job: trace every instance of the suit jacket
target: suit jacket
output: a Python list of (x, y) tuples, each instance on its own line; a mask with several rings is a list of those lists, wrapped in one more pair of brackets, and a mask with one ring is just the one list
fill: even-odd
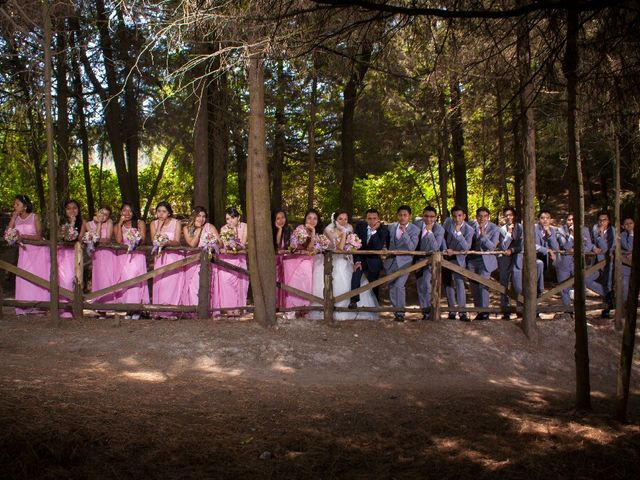
[(633, 234), (629, 234), (627, 231), (623, 231), (620, 236), (621, 248), (623, 252), (631, 253), (633, 250), (634, 235)]
[[(418, 239), (420, 231), (415, 225), (409, 223), (403, 235), (397, 240), (396, 235), (398, 228), (398, 223), (396, 222), (389, 227), (389, 244), (388, 248), (391, 250), (398, 250), (415, 251), (418, 243)], [(396, 271), (409, 265), (413, 262), (413, 256), (405, 255), (394, 255), (384, 260), (384, 267), (386, 272), (389, 273)]]
[[(362, 241), (362, 250), (381, 250), (386, 247), (389, 242), (389, 230), (387, 226), (381, 224), (379, 228), (372, 234), (369, 240), (367, 240), (368, 225), (366, 221), (360, 220), (356, 225), (354, 231)], [(378, 272), (382, 270), (383, 264), (381, 257), (374, 255), (360, 255), (354, 254), (354, 262), (361, 262), (364, 269), (373, 272)]]
[[(469, 225), (468, 223), (464, 222), (459, 233), (455, 232), (455, 224), (449, 217), (444, 222), (443, 227), (445, 230), (445, 241), (448, 248), (457, 251), (465, 251), (471, 248), (474, 232), (474, 228)], [(455, 255), (454, 258), (457, 264), (464, 267), (466, 266), (466, 255)]]
[[(500, 232), (499, 228), (491, 222), (488, 221), (484, 234), (480, 235), (480, 229), (478, 224), (474, 224), (474, 230), (472, 242), (472, 250), (483, 251), (496, 251), (499, 242)], [(497, 269), (497, 259), (495, 255), (482, 255), (479, 257), (483, 260), (484, 267), (488, 272), (492, 272)]]
[(556, 251), (559, 250), (559, 246), (555, 227), (550, 227), (550, 234), (547, 236), (545, 232), (540, 223), (536, 223), (534, 228), (535, 238), (536, 252), (545, 257), (546, 258), (549, 249)]
[[(558, 242), (560, 249), (568, 252), (574, 248), (574, 237), (565, 224), (562, 227), (558, 228), (556, 233)], [(557, 257), (555, 264), (556, 268), (570, 270), (573, 266), (573, 257), (571, 253), (565, 253)], [(582, 227), (583, 247), (583, 251), (586, 253), (592, 251), (594, 246), (591, 240), (591, 236), (588, 228), (584, 226)]]
[[(511, 265), (515, 265), (517, 269), (522, 269), (523, 265), (523, 247), (524, 243), (523, 234), (523, 229), (521, 223), (516, 223), (512, 234), (508, 233), (506, 225), (501, 226), (499, 230), (499, 236), (498, 249), (503, 251), (510, 250), (512, 251), (511, 258), (512, 262)], [(510, 258), (508, 257), (503, 257), (504, 258)]]
[(615, 235), (614, 230), (610, 225), (607, 229), (604, 236), (600, 236), (598, 233), (598, 225), (596, 224), (592, 229), (592, 239), (594, 246), (599, 248), (603, 250), (603, 253), (596, 255), (597, 261), (603, 260), (613, 252), (615, 245)]
[[(419, 231), (418, 244), (416, 250), (421, 251), (429, 252), (442, 251), (446, 250), (446, 244), (444, 237), (445, 232), (443, 227), (439, 223), (434, 223), (432, 231), (426, 235), (423, 235), (424, 221), (422, 220), (417, 220), (414, 224), (418, 227)], [(423, 269), (416, 272), (416, 276), (419, 277), (422, 273)], [(422, 257), (414, 257), (414, 261), (418, 261), (422, 259)]]

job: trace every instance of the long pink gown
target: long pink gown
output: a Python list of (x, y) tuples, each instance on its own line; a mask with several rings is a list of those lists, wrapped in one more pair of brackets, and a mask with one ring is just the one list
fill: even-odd
[[(184, 305), (198, 305), (199, 295), (199, 285), (200, 263), (199, 261), (185, 267), (184, 276), (184, 289), (181, 304)], [(215, 290), (215, 277), (212, 263), (210, 270), (211, 275), (210, 292), (210, 306), (213, 302), (213, 293)], [(204, 227), (200, 237), (198, 247), (202, 249), (205, 239), (206, 233), (210, 231), (211, 225), (207, 223)]]
[[(276, 281), (278, 282), (285, 283), (284, 270), (284, 255), (276, 252)], [(282, 308), (286, 306), (286, 292), (280, 288), (276, 288), (276, 308)], [(280, 243), (278, 246), (277, 251), (285, 249), (284, 240), (285, 239), (281, 239)]]
[[(50, 281), (50, 260), (49, 247), (24, 244), (24, 248), (19, 247), (18, 267), (31, 273), (45, 280)], [(16, 277), (15, 290), (15, 300), (38, 301), (50, 301), (50, 295), (48, 290), (19, 277)], [(19, 216), (16, 217), (15, 228), (19, 231), (21, 235), (36, 235), (36, 229), (35, 214), (31, 213), (24, 220)], [(42, 312), (38, 309), (28, 309), (16, 308), (16, 315), (22, 315)]]
[[(313, 291), (313, 276), (314, 256), (309, 255), (302, 253), (292, 255), (287, 255), (283, 257), (283, 263), (284, 283), (290, 286), (311, 294)], [(285, 293), (284, 306), (289, 307), (305, 306), (310, 305), (309, 301), (291, 293)]]
[[(141, 251), (135, 250), (129, 254), (124, 250), (119, 250), (116, 262), (116, 268), (115, 283), (119, 283), (143, 274), (147, 273), (147, 265), (145, 253)], [(147, 281), (146, 280), (134, 286), (123, 289), (116, 292), (116, 302), (123, 304), (149, 304), (149, 294)], [(125, 237), (130, 228), (122, 226), (122, 235)]]
[[(226, 269), (222, 266), (218, 265), (216, 269), (217, 277), (216, 286), (217, 294), (213, 302), (213, 308), (228, 308), (243, 307), (247, 305), (247, 298), (249, 283), (248, 276), (237, 272)], [(245, 253), (233, 254), (234, 253), (225, 254), (218, 255), (219, 259), (233, 265), (246, 269), (247, 267), (247, 258)], [(245, 223), (238, 224), (238, 235), (242, 238), (247, 227)], [(226, 225), (221, 228), (221, 233), (227, 230)]]
[[(119, 269), (116, 267), (117, 257), (113, 250), (105, 248), (100, 248), (98, 243), (92, 257), (92, 279), (91, 290), (94, 292), (111, 286), (115, 284)], [(111, 293), (103, 296), (95, 300), (96, 303), (115, 303), (115, 294)], [(100, 238), (106, 238), (108, 227), (106, 223), (103, 223), (99, 234)], [(92, 221), (87, 224), (88, 231), (97, 231), (97, 227), (96, 222)]]
[[(180, 268), (154, 277), (153, 284), (152, 303), (162, 305), (180, 305), (181, 298), (183, 294), (184, 284), (184, 268)], [(154, 254), (154, 270), (180, 260), (184, 258), (184, 254), (174, 251), (168, 251), (163, 249), (159, 256)], [(175, 239), (175, 232), (178, 220), (173, 218), (166, 226), (157, 228), (155, 233), (163, 233), (167, 235), (170, 241)], [(177, 316), (177, 313), (167, 312), (157, 312), (154, 316), (166, 317), (173, 316)]]
[[(75, 260), (75, 253), (73, 245), (62, 245), (58, 247), (57, 253), (58, 275), (59, 286), (72, 291), (74, 290), (75, 268), (74, 262)], [(73, 313), (69, 310), (64, 310), (60, 309), (60, 316), (63, 318), (71, 318)], [(66, 303), (72, 300), (60, 295), (59, 299), (60, 303)]]

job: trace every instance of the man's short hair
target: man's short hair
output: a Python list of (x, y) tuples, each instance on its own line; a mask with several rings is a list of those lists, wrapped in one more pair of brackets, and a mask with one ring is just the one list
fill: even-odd
[(408, 212), (411, 216), (412, 211), (410, 206), (406, 205), (401, 205), (397, 210), (397, 214), (401, 212), (400, 211), (404, 210)]
[(541, 209), (538, 214), (538, 218), (539, 218), (544, 214), (546, 213), (547, 214), (551, 217), (552, 215), (550, 210), (545, 208), (543, 209)]
[(433, 206), (429, 205), (423, 209), (423, 214), (428, 211), (433, 213), (437, 215), (437, 211), (436, 210)]
[(366, 211), (365, 215), (371, 214), (375, 214), (379, 216), (379, 212), (378, 210), (374, 208), (371, 208)]
[(482, 212), (486, 212), (490, 217), (490, 212), (488, 208), (484, 206), (480, 206), (476, 211), (476, 216), (480, 214)]
[(514, 207), (510, 205), (506, 205), (502, 210), (502, 214), (504, 215), (509, 211), (511, 211), (514, 216), (514, 218), (517, 214), (515, 207)]
[(451, 210), (452, 215), (453, 214), (458, 211), (460, 211), (465, 214), (467, 213), (463, 206), (458, 205), (454, 205)]

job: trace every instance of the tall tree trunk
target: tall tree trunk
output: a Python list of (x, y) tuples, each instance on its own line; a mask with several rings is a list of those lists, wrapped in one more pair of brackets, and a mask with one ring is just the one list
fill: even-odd
[(67, 77), (68, 70), (67, 63), (67, 41), (66, 20), (63, 18), (57, 22), (58, 31), (56, 35), (56, 103), (57, 107), (56, 140), (57, 165), (56, 186), (58, 194), (62, 199), (67, 199), (69, 195), (69, 168), (70, 146), (70, 134), (68, 101), (69, 91)]
[(449, 216), (447, 187), (448, 177), (448, 164), (450, 155), (449, 150), (450, 141), (446, 105), (446, 95), (442, 90), (439, 96), (440, 127), (438, 130), (438, 178), (440, 198), (441, 208), (441, 220), (442, 222)]
[(524, 332), (530, 340), (537, 340), (536, 318), (537, 296), (535, 234), (534, 236), (535, 213), (536, 181), (535, 123), (533, 108), (534, 91), (531, 79), (531, 55), (529, 41), (529, 29), (528, 22), (525, 16), (518, 25), (517, 53), (520, 87), (520, 94), (521, 116), (524, 122), (524, 201), (523, 227), (524, 231), (524, 254), (523, 287), (524, 298), (523, 319), (522, 325)]
[(496, 84), (496, 106), (498, 145), (498, 163), (501, 174), (501, 178), (502, 196), (504, 205), (510, 205), (509, 193), (507, 180), (508, 178), (505, 150), (504, 116), (502, 98), (504, 86), (504, 82), (498, 81)]
[(249, 56), (248, 78), (250, 102), (249, 123), (249, 148), (247, 184), (247, 214), (249, 231), (248, 244), (249, 269), (254, 303), (254, 317), (257, 322), (265, 326), (275, 324), (276, 316), (276, 289), (275, 254), (272, 242), (272, 228), (269, 209), (269, 178), (267, 167), (264, 104), (264, 75), (261, 55), (254, 54)]
[(567, 80), (567, 116), (568, 154), (570, 174), (574, 188), (570, 189), (570, 200), (571, 208), (574, 214), (574, 311), (575, 323), (576, 405), (577, 409), (590, 409), (590, 389), (589, 366), (588, 335), (585, 302), (585, 290), (582, 227), (584, 226), (584, 210), (581, 162), (578, 153), (577, 116), (577, 93), (579, 53), (577, 43), (579, 24), (578, 14), (577, 10), (567, 10), (567, 42), (563, 66), (565, 76)]
[(516, 210), (521, 217), (523, 210), (522, 183), (521, 176), (524, 166), (524, 162), (523, 158), (524, 152), (522, 141), (523, 134), (522, 131), (522, 121), (520, 117), (520, 112), (517, 111), (517, 102), (513, 101), (511, 104), (512, 116), (512, 122), (511, 126), (513, 139), (514, 169), (518, 174), (514, 176), (514, 200)]
[(466, 170), (466, 163), (464, 153), (464, 137), (462, 107), (462, 98), (460, 88), (460, 82), (456, 79), (451, 80), (452, 104), (451, 124), (452, 144), (452, 152), (454, 169), (455, 187), (455, 203), (468, 211), (468, 196)]
[(360, 47), (361, 51), (357, 56), (357, 63), (352, 66), (352, 71), (344, 89), (343, 96), (343, 112), (341, 128), (342, 175), (339, 195), (340, 207), (347, 210), (351, 214), (353, 211), (353, 186), (355, 175), (354, 117), (357, 100), (358, 90), (362, 85), (370, 63), (372, 48), (370, 44), (366, 42)]
[(284, 71), (283, 61), (279, 59), (277, 69), (277, 88), (275, 102), (275, 130), (273, 144), (273, 158), (271, 164), (271, 206), (272, 210), (282, 207), (282, 173), (284, 161), (286, 135), (285, 99), (286, 85), (286, 77)]
[(75, 108), (78, 127), (78, 135), (81, 145), (81, 151), (83, 171), (87, 200), (87, 206), (89, 214), (89, 218), (93, 218), (95, 211), (95, 202), (93, 196), (92, 182), (90, 172), (90, 151), (88, 134), (86, 124), (85, 106), (82, 82), (79, 61), (77, 57), (76, 40), (77, 31), (69, 36), (72, 53), (71, 58), (75, 103)]
[(207, 80), (201, 77), (196, 87), (196, 98), (194, 104), (195, 115), (194, 136), (193, 140), (194, 144), (194, 185), (193, 202), (194, 206), (198, 206), (209, 207), (209, 145), (208, 138), (209, 130), (208, 125), (209, 121), (207, 87)]
[(238, 176), (238, 183), (241, 211), (246, 212), (247, 205), (246, 201), (247, 195), (246, 196), (247, 173), (247, 152), (242, 125), (238, 124), (232, 131), (232, 138), (234, 154), (236, 159), (237, 172)]
[(210, 208), (211, 218), (219, 225), (224, 224), (227, 199), (228, 146), (229, 140), (227, 121), (228, 110), (227, 105), (227, 74), (221, 74), (210, 83), (209, 88), (209, 159), (210, 185), (209, 189), (210, 197)]
[(146, 222), (150, 210), (153, 204), (153, 200), (157, 193), (158, 188), (162, 178), (167, 163), (173, 151), (178, 143), (178, 139), (174, 139), (167, 149), (159, 167), (158, 173), (154, 181), (150, 190), (149, 195), (146, 201), (144, 211), (142, 215), (142, 220)]
[(315, 133), (317, 121), (317, 58), (315, 52), (312, 54), (311, 83), (312, 81), (311, 89), (309, 113), (310, 114), (308, 132), (309, 141), (308, 145), (309, 153), (309, 167), (307, 198), (307, 209), (312, 209), (314, 205), (316, 158), (316, 140)]

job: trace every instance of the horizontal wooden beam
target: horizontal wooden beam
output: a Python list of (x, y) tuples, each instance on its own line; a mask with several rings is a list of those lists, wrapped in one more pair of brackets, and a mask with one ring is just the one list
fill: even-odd
[[(554, 295), (562, 291), (563, 289), (571, 287), (574, 283), (576, 277), (570, 277), (570, 278), (558, 284), (553, 288), (543, 293), (538, 299), (539, 303), (547, 300)], [(584, 272), (584, 276), (585, 278), (600, 269), (604, 267), (607, 261), (603, 260), (587, 268)]]
[[(39, 277), (25, 270), (19, 268), (5, 261), (0, 260), (0, 268), (12, 273), (36, 285), (46, 289), (50, 291), (50, 282)], [(58, 292), (63, 296), (71, 300), (74, 296), (73, 292), (62, 287), (59, 287)]]
[(517, 295), (513, 292), (509, 290), (498, 282), (490, 278), (485, 278), (467, 269), (447, 260), (442, 259), (442, 267), (453, 271), (469, 279), (486, 286), (490, 289), (499, 293), (506, 295), (515, 300), (521, 303), (524, 303), (524, 297), (521, 295)]

